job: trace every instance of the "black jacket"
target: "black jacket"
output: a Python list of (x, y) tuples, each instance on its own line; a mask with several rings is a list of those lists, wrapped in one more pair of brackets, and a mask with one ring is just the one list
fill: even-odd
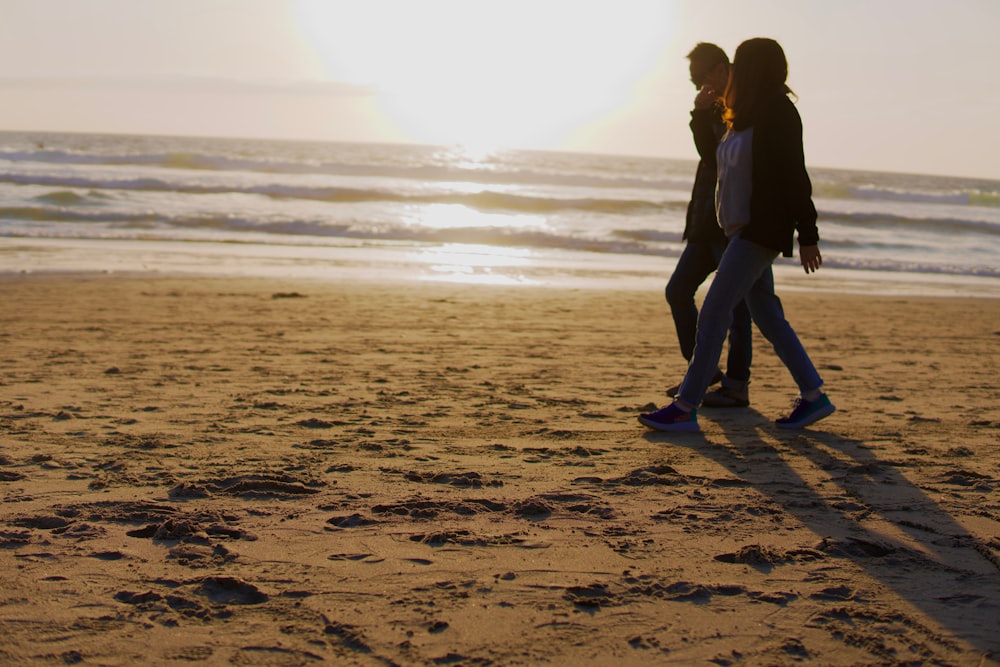
[(696, 109), (692, 111), (690, 125), (695, 145), (700, 157), (690, 201), (687, 210), (683, 239), (696, 242), (712, 242), (725, 243), (725, 236), (718, 223), (715, 205), (715, 196), (717, 180), (717, 169), (716, 148), (726, 129), (721, 117), (721, 108), (715, 107), (711, 109)]
[(762, 101), (753, 119), (752, 157), (753, 161), (750, 221), (740, 234), (742, 238), (781, 252), (786, 257), (792, 257), (794, 235), (797, 230), (799, 246), (816, 245), (819, 241), (816, 210), (811, 198), (811, 183), (805, 167), (802, 139), (802, 124), (798, 111), (786, 94), (780, 94)]

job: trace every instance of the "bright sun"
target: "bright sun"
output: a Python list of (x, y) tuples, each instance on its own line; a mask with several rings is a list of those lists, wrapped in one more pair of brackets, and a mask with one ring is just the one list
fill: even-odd
[(407, 140), (427, 143), (464, 145), (477, 152), (500, 147), (561, 147), (570, 142), (575, 131), (633, 103), (637, 86), (661, 57), (669, 31), (668, 4), (658, 0), (504, 0), (368, 0), (344, 3), (321, 0), (299, 0), (295, 5), (299, 28), (324, 66), (328, 80), (370, 87), (378, 95), (378, 106)]

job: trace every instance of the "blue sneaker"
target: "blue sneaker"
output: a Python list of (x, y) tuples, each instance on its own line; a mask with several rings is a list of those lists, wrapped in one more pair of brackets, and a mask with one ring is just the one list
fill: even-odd
[(824, 418), (835, 412), (836, 408), (830, 401), (826, 394), (822, 394), (816, 401), (808, 401), (803, 398), (796, 399), (793, 410), (788, 416), (777, 419), (775, 423), (779, 428), (792, 429), (800, 429)]
[(661, 431), (696, 432), (700, 431), (697, 419), (697, 410), (686, 412), (673, 403), (655, 412), (640, 414), (637, 419), (649, 428)]

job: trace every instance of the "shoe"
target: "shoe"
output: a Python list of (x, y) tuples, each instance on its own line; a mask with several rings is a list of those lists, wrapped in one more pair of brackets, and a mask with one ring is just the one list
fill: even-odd
[(741, 391), (723, 386), (706, 394), (703, 399), (702, 406), (707, 407), (725, 408), (746, 407), (750, 404), (747, 390)]
[[(680, 384), (678, 384), (666, 390), (666, 395), (671, 398), (675, 398), (679, 392)], [(711, 386), (721, 382), (723, 377), (723, 373), (718, 369), (716, 373), (713, 377), (709, 384)]]
[(821, 395), (816, 401), (808, 401), (803, 398), (796, 399), (794, 408), (788, 416), (777, 419), (775, 423), (779, 428), (794, 429), (803, 428), (832, 414), (836, 409), (825, 393)]
[(655, 412), (641, 414), (637, 417), (641, 423), (654, 430), (665, 431), (696, 432), (700, 431), (697, 419), (697, 409), (687, 412), (681, 409), (673, 403)]

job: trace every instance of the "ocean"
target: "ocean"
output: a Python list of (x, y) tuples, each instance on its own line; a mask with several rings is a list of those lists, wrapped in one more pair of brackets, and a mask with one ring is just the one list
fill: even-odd
[[(682, 229), (695, 166), (694, 161), (570, 153), (519, 151), (472, 153), (457, 147), (140, 136), (0, 132), (0, 272), (91, 271), (136, 271), (330, 278), (358, 275), (501, 284), (662, 288), (683, 247)], [(794, 259), (780, 259), (775, 267), (778, 286), (799, 289), (1000, 296), (1000, 181), (841, 170), (811, 167), (825, 269), (806, 278)]]

